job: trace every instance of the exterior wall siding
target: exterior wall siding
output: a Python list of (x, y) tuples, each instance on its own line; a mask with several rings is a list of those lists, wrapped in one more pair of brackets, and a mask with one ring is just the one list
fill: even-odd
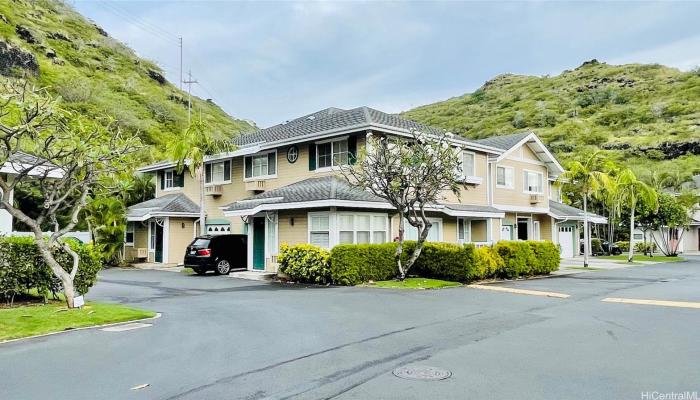
[(192, 219), (180, 218), (171, 218), (169, 220), (169, 225), (167, 242), (168, 248), (168, 260), (163, 260), (166, 262), (179, 264), (183, 263), (186, 247), (191, 243), (194, 236), (194, 222)]
[(140, 223), (135, 223), (134, 234), (134, 242), (133, 246), (124, 245), (125, 260), (132, 262), (133, 261), (138, 261), (137, 256), (137, 248), (148, 248), (148, 227)]
[[(546, 166), (537, 160), (536, 155), (526, 146), (522, 146), (522, 152), (516, 150), (507, 158), (497, 163), (492, 172), (493, 176), (494, 200), (494, 204), (499, 205), (526, 207), (548, 208), (549, 191), (548, 176), (548, 172)], [(524, 192), (524, 171), (528, 170), (543, 173), (543, 187), (542, 200), (539, 204), (530, 205), (530, 194)], [(509, 188), (497, 187), (496, 182), (497, 166), (504, 166), (513, 168), (514, 174), (514, 183), (513, 188)]]

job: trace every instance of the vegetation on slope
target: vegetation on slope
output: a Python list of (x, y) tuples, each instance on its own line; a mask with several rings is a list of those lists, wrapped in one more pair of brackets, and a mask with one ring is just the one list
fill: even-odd
[[(139, 135), (143, 142), (151, 146), (143, 157), (158, 158), (167, 143), (180, 136), (187, 126), (187, 95), (165, 79), (159, 67), (152, 62), (140, 58), (130, 49), (110, 36), (103, 30), (86, 19), (62, 2), (47, 0), (7, 0), (0, 3), (0, 75), (30, 78), (34, 83), (48, 88), (54, 94), (62, 97), (65, 107), (84, 116), (97, 118), (111, 115), (123, 130)], [(251, 127), (247, 122), (233, 118), (212, 102), (193, 97), (193, 116), (200, 117), (215, 135), (232, 136)]]
[(551, 147), (562, 161), (578, 158), (600, 148), (611, 158), (641, 172), (652, 168), (697, 173), (700, 168), (700, 70), (685, 72), (659, 65), (644, 65), (634, 64), (614, 66), (592, 60), (571, 71), (565, 71), (557, 76), (526, 76), (506, 74), (490, 80), (475, 92), (404, 112), (405, 117), (424, 123), (444, 128), (470, 138), (480, 138), (528, 130), (533, 130)]

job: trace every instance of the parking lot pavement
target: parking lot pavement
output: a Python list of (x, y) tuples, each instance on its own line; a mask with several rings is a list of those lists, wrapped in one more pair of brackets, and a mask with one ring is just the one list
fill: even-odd
[[(102, 273), (98, 285), (88, 294), (89, 299), (130, 304), (164, 313), (148, 327), (120, 332), (89, 330), (0, 346), (0, 399), (73, 399), (78, 386), (82, 398), (117, 399), (183, 399), (346, 398), (351, 399), (576, 398), (640, 398), (642, 391), (700, 391), (698, 331), (700, 327), (700, 309), (603, 302), (608, 297), (699, 302), (697, 288), (700, 281), (700, 263), (696, 258), (690, 262), (581, 273), (571, 276), (502, 283), (497, 286), (570, 294), (567, 299), (460, 287), (440, 290), (419, 291), (273, 284), (213, 276), (197, 277), (174, 272), (113, 270)], [(399, 379), (390, 372), (397, 367), (424, 365), (451, 370), (449, 379), (429, 382)]]

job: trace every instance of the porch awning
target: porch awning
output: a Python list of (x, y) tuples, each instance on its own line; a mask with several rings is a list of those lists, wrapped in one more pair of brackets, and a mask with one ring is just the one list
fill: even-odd
[(126, 217), (127, 221), (145, 221), (154, 217), (190, 217), (195, 218), (199, 216), (199, 206), (182, 193), (170, 194), (153, 199), (140, 203), (128, 207)]
[[(549, 203), (549, 215), (559, 220), (584, 221), (584, 214), (583, 210), (558, 202), (550, 200)], [(591, 223), (598, 224), (607, 224), (607, 218), (590, 212), (588, 214), (588, 218)]]

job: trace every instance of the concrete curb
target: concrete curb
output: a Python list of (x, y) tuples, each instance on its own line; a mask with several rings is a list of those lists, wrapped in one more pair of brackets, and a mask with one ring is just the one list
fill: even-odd
[(153, 320), (157, 319), (162, 317), (162, 313), (157, 312), (155, 316), (151, 317), (133, 320), (90, 326), (75, 328), (70, 329), (61, 331), (53, 332), (37, 335), (30, 336), (19, 338), (0, 341), (0, 346), (4, 344), (21, 341), (34, 339), (44, 337), (67, 333), (91, 329), (96, 329), (132, 323)]

